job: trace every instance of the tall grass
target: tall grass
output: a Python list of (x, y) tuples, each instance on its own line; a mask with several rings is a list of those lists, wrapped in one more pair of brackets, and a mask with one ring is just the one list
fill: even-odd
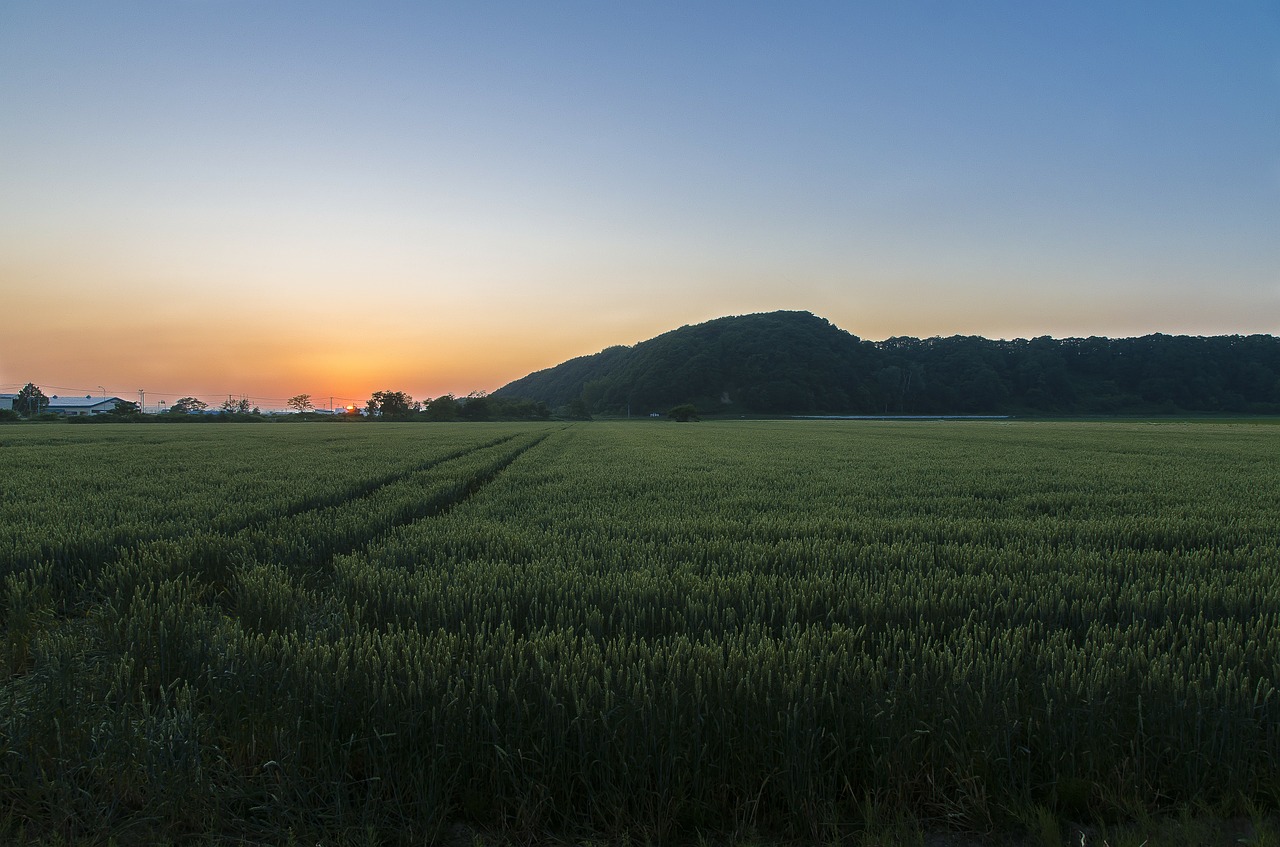
[[(326, 499), (312, 484), (277, 492), (271, 451), (221, 454), (233, 479), (250, 460), (270, 494), (230, 504), (220, 520), (210, 487), (186, 502), (126, 498), (125, 526), (147, 526), (153, 511), (168, 516), (137, 537), (104, 536), (104, 553), (81, 561), (87, 580), (69, 585), (56, 552), (12, 568), (4, 583), (7, 679), (0, 691), (0, 800), (24, 817), (70, 833), (161, 825), (171, 831), (424, 843), (463, 823), (526, 840), (553, 834), (667, 840), (704, 833), (763, 833), (824, 843), (855, 839), (867, 829), (907, 820), (977, 831), (1029, 826), (1050, 834), (1057, 818), (1111, 822), (1181, 807), (1249, 815), (1280, 803), (1280, 591), (1279, 470), (1268, 430), (1238, 425), (804, 423), (610, 424), (493, 429), (409, 427), (334, 453), (355, 464), (364, 450), (385, 457), (364, 470), (336, 467), (345, 497)], [(67, 504), (27, 510), (53, 552)], [(90, 495), (83, 506), (90, 526), (105, 526), (106, 500)], [(98, 449), (113, 455), (129, 446), (110, 430)], [(93, 454), (93, 439), (74, 443), (76, 461)], [(68, 445), (45, 444), (47, 466)]]

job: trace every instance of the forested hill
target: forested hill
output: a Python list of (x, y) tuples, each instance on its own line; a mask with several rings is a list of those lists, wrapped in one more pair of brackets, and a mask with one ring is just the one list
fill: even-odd
[(899, 336), (880, 342), (864, 341), (807, 312), (777, 312), (724, 318), (680, 328), (629, 347), (612, 347), (518, 379), (495, 392), (497, 396), (526, 398), (581, 412), (643, 415), (691, 402), (702, 412), (796, 414), (1138, 414), (1191, 412), (1280, 413), (1280, 339), (1267, 335), (1198, 337), (1157, 335), (1123, 339), (1083, 338), (996, 341), (970, 336), (919, 339)]

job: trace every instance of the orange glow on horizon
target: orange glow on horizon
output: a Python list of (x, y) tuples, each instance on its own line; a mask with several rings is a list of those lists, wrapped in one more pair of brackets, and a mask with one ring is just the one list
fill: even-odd
[(146, 390), (148, 406), (191, 394), (212, 403), (244, 395), (265, 408), (278, 407), (295, 394), (309, 393), (318, 407), (361, 405), (376, 390), (404, 390), (418, 400), (449, 394), (462, 396), (474, 391), (490, 392), (529, 372), (609, 345), (566, 338), (542, 338), (543, 323), (515, 327), (494, 319), (483, 329), (440, 318), (433, 325), (391, 315), (372, 333), (349, 321), (333, 320), (318, 328), (294, 326), (288, 315), (256, 314), (233, 319), (223, 309), (187, 316), (182, 308), (163, 318), (155, 305), (130, 312), (130, 303), (120, 301), (91, 320), (83, 310), (66, 319), (60, 316), (60, 291), (34, 287), (21, 290), (16, 298), (20, 313), (57, 317), (14, 323), (6, 330), (0, 362), (0, 385), (35, 383), (59, 387), (59, 393), (103, 393), (135, 399), (140, 388)]
[[(146, 388), (148, 405), (192, 395), (214, 404), (228, 397), (247, 397), (264, 408), (282, 408), (289, 397), (308, 392), (319, 408), (361, 407), (375, 390), (405, 391), (416, 400), (496, 389), (527, 374), (616, 345), (631, 345), (679, 327), (729, 315), (785, 309), (805, 309), (864, 339), (964, 334), (996, 338), (1083, 335), (1127, 336), (1155, 332), (1201, 334), (1267, 331), (1268, 313), (1223, 290), (1185, 291), (1180, 300), (1153, 301), (1137, 292), (1113, 292), (1104, 315), (1097, 305), (1108, 280), (1093, 280), (1092, 291), (1057, 280), (1046, 288), (1015, 291), (1008, 280), (976, 281), (939, 289), (924, 278), (904, 277), (854, 286), (857, 296), (832, 284), (832, 273), (796, 277), (786, 294), (778, 294), (778, 280), (761, 279), (739, 288), (730, 274), (697, 293), (688, 274), (675, 274), (657, 283), (571, 299), (565, 291), (512, 291), (497, 300), (492, 290), (405, 290), (400, 301), (391, 287), (364, 293), (352, 285), (303, 297), (295, 285), (250, 296), (251, 286), (220, 287), (214, 279), (189, 287), (160, 285), (158, 276), (141, 282), (110, 266), (93, 275), (82, 260), (64, 268), (0, 259), (0, 275), (11, 312), (31, 319), (10, 321), (0, 341), (0, 392), (30, 381), (64, 394), (107, 393), (130, 399)], [(1197, 325), (1188, 324), (1184, 311), (1194, 300)]]

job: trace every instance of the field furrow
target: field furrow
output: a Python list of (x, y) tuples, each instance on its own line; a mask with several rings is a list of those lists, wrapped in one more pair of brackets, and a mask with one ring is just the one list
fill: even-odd
[[(528, 843), (544, 838), (672, 841), (712, 832), (830, 843), (856, 840), (887, 819), (974, 832), (1014, 832), (1048, 821), (1112, 821), (1185, 810), (1256, 816), (1280, 807), (1280, 531), (1280, 474), (1272, 425), (737, 422), (695, 424), (599, 423), (479, 430), (387, 429), (397, 446), (368, 441), (334, 448), (382, 455), (380, 473), (343, 471), (345, 498), (322, 486), (225, 510), (239, 519), (212, 523), (203, 497), (176, 516), (161, 497), (124, 498), (125, 526), (157, 523), (89, 574), (50, 560), (6, 576), (0, 723), (0, 802), (24, 820), (58, 818), (67, 834), (115, 830), (136, 820), (163, 821), (167, 832), (221, 832), (272, 843), (301, 832), (310, 841), (435, 842), (460, 824)], [(86, 515), (100, 522), (103, 499), (86, 496)], [(43, 524), (52, 527), (67, 512), (59, 500)], [(277, 466), (259, 452), (265, 486)], [(416, 441), (439, 431), (429, 454)]]

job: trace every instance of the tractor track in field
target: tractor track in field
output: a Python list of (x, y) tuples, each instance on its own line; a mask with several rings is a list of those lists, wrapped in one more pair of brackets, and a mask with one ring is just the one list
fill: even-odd
[[(405, 526), (447, 514), (473, 497), (494, 480), (508, 467), (518, 459), (543, 442), (552, 433), (543, 433), (522, 447), (496, 461), (480, 473), (455, 487), (423, 500), (419, 507), (403, 514), (372, 532), (364, 539), (352, 543), (332, 546), (321, 555), (304, 565), (313, 568), (342, 555), (348, 555), (367, 548)], [(508, 438), (485, 446), (490, 447), (512, 440)]]
[[(105, 544), (82, 544), (62, 545), (42, 550), (39, 555), (0, 564), (0, 576), (29, 570), (44, 563), (51, 563), (57, 572), (55, 592), (63, 597), (62, 610), (68, 613), (82, 604), (95, 576), (132, 553), (139, 553), (151, 545), (180, 541), (197, 533), (177, 532), (138, 538), (108, 538)], [(465, 447), (347, 487), (337, 492), (304, 498), (272, 513), (263, 510), (231, 524), (209, 528), (204, 534), (209, 539), (230, 539), (267, 526), (274, 521), (296, 517), (357, 502), (413, 475), (512, 441), (520, 435), (515, 433)], [(376, 533), (362, 543), (353, 545), (346, 552), (366, 546), (380, 535), (391, 531), (397, 526), (447, 511), (472, 495), (518, 457), (546, 438), (551, 433), (544, 433), (491, 470), (464, 486), (462, 493), (441, 504), (429, 504), (423, 510)]]
[(446, 514), (472, 498), (501, 474), (508, 467), (521, 457), (550, 437), (551, 433), (544, 433), (531, 441), (524, 447), (501, 460), (485, 472), (471, 479), (463, 486), (457, 496), (443, 503), (411, 521), (406, 521), (402, 525)]
[(490, 448), (515, 439), (516, 435), (505, 435), (482, 443), (458, 449), (427, 461), (413, 464), (409, 467), (349, 486), (332, 494), (309, 496), (276, 513), (262, 511), (234, 525), (219, 529), (217, 534), (230, 536), (286, 518), (297, 517), (308, 512), (315, 512), (364, 499), (377, 493), (386, 487), (421, 472)]
[(220, 530), (218, 534), (231, 536), (276, 520), (291, 518), (307, 513), (340, 506), (371, 496), (380, 490), (412, 475), (447, 463), (477, 452), (514, 440), (518, 435), (513, 434), (492, 439), (483, 443), (459, 449), (446, 454), (373, 479), (367, 480), (330, 495), (320, 495), (306, 498), (278, 513), (273, 514), (262, 511), (236, 525)]
[[(382, 524), (362, 538), (351, 539), (346, 543), (328, 545), (311, 557), (286, 563), (259, 560), (256, 564), (281, 568), (295, 585), (323, 593), (323, 587), (336, 577), (336, 558), (369, 551), (374, 545), (390, 537), (401, 528), (443, 516), (469, 501), (501, 475), (510, 465), (550, 437), (551, 432), (544, 432), (518, 448), (498, 458), (464, 481), (424, 499), (417, 507)], [(242, 618), (235, 609), (234, 591), (230, 584), (240, 576), (228, 574), (226, 584), (217, 599), (227, 613), (237, 616), (240, 626), (262, 632), (261, 624)]]

